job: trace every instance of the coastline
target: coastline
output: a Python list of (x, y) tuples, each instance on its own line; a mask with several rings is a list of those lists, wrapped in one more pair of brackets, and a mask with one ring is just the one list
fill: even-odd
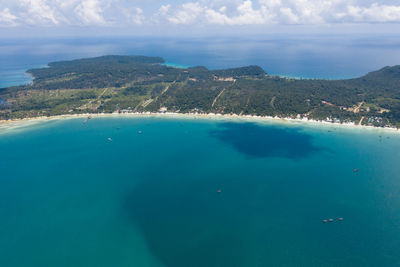
[(351, 122), (345, 123), (338, 123), (334, 122), (305, 119), (272, 117), (270, 116), (244, 115), (231, 114), (197, 113), (180, 113), (168, 112), (162, 113), (148, 112), (138, 113), (97, 113), (93, 114), (89, 113), (79, 114), (68, 114), (52, 116), (44, 116), (29, 118), (6, 120), (0, 120), (0, 131), (3, 129), (14, 128), (18, 128), (45, 122), (69, 119), (87, 118), (89, 115), (93, 118), (150, 118), (148, 117), (159, 118), (186, 119), (199, 119), (222, 120), (256, 122), (267, 122), (287, 124), (294, 125), (320, 127), (339, 127), (345, 129), (379, 130), (387, 132), (400, 133), (400, 129), (391, 127), (379, 127), (362, 125), (358, 125)]

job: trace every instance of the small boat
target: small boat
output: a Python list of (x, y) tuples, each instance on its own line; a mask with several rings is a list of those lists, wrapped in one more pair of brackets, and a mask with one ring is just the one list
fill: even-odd
[(113, 141), (112, 138), (108, 138), (107, 140), (109, 141)]
[(142, 131), (138, 131), (138, 134), (142, 134)]
[(343, 221), (343, 218), (338, 218), (339, 221)]
[(88, 120), (92, 119), (92, 116), (89, 115), (84, 121), (85, 125), (88, 121)]
[(321, 221), (324, 223), (327, 223), (329, 221), (325, 219), (326, 220)]
[(219, 189), (217, 191), (218, 194), (222, 193), (222, 191), (223, 190)]
[(355, 173), (359, 171), (358, 167), (357, 169), (354, 169), (353, 172)]
[(335, 221), (332, 219), (327, 220), (330, 222), (331, 222)]

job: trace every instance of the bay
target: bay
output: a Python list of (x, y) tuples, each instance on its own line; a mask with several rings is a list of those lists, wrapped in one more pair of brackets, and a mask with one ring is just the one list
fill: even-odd
[[(400, 136), (396, 133), (382, 130), (350, 129), (334, 126), (314, 126), (267, 121), (261, 122), (202, 119), (150, 118), (95, 118), (84, 124), (83, 119), (55, 120), (30, 125), (23, 128), (1, 128), (0, 134), (0, 227), (2, 234), (0, 241), (0, 258), (3, 266), (240, 266), (397, 266), (400, 261), (400, 211), (400, 167), (398, 163), (400, 143)], [(331, 218), (335, 221), (327, 223), (322, 221)]]

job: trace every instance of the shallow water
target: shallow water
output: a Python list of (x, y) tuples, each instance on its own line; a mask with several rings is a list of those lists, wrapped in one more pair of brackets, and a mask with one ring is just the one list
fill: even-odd
[[(287, 125), (271, 122), (259, 123), (191, 119), (127, 118), (95, 118), (84, 124), (82, 119), (58, 120), (40, 123), (18, 130), (0, 130), (0, 227), (2, 234), (0, 241), (0, 257), (3, 266), (228, 266), (396, 266), (400, 263), (400, 176), (399, 156), (400, 136), (396, 133), (307, 126)], [(324, 224), (321, 220), (333, 218), (336, 222)]]

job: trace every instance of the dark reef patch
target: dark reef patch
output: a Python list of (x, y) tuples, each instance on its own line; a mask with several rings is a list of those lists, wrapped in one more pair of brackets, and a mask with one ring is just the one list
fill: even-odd
[[(203, 155), (198, 157), (198, 167), (188, 168), (179, 164), (166, 164), (151, 169), (142, 180), (143, 182), (137, 185), (126, 195), (123, 207), (124, 213), (141, 231), (153, 256), (167, 267), (223, 267), (261, 266), (258, 262), (268, 262), (271, 257), (280, 258), (269, 253), (271, 247), (283, 246), (281, 251), (285, 250), (286, 243), (277, 244), (282, 237), (275, 235), (276, 229), (270, 227), (271, 213), (275, 219), (283, 216), (292, 203), (281, 199), (282, 194), (275, 194), (272, 188), (279, 185), (267, 174), (240, 179), (228, 171), (224, 174), (215, 174), (212, 166), (202, 166), (209, 162), (201, 160)], [(238, 151), (250, 157), (260, 158), (271, 157), (283, 157), (293, 159), (303, 158), (319, 150), (312, 143), (312, 136), (292, 128), (282, 128), (275, 126), (262, 126), (251, 123), (223, 123), (209, 133), (214, 137), (233, 146)], [(283, 194), (293, 194), (284, 190)], [(187, 156), (197, 157), (195, 153)]]
[(240, 232), (240, 222), (236, 219), (238, 210), (232, 208), (227, 209), (227, 199), (234, 200), (226, 197), (227, 194), (216, 194), (216, 187), (207, 186), (205, 182), (185, 182), (181, 179), (163, 179), (157, 178), (135, 188), (125, 199), (124, 211), (140, 229), (146, 240), (151, 253), (165, 266), (178, 267), (202, 267), (207, 266), (211, 267), (224, 266), (237, 267), (245, 265), (241, 256), (244, 250), (242, 236), (234, 233)]
[(210, 135), (218, 139), (222, 142), (231, 145), (235, 150), (248, 156), (254, 158), (280, 157), (283, 158), (298, 159), (306, 157), (320, 150), (321, 149), (312, 144), (313, 137), (310, 135), (302, 132), (296, 128), (291, 128), (275, 126), (264, 126), (253, 123), (223, 123), (218, 126), (219, 128), (210, 132)]

